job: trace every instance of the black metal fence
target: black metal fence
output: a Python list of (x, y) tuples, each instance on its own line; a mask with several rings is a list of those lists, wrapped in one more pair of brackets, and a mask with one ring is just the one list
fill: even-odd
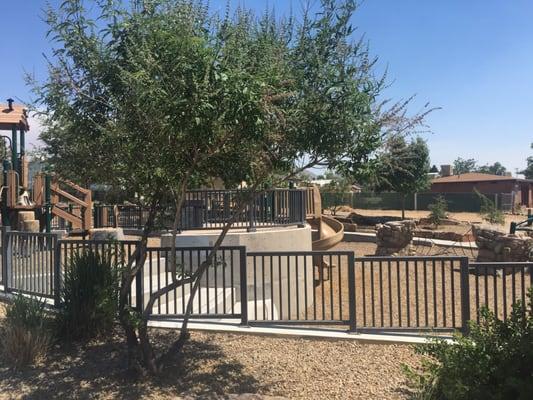
[[(442, 331), (465, 330), (470, 319), (478, 319), (480, 307), (486, 306), (503, 319), (507, 318), (517, 300), (525, 302), (528, 290), (533, 286), (532, 263), (474, 263), (463, 257), (357, 257), (350, 251), (248, 252), (241, 246), (220, 248), (202, 278), (193, 305), (193, 318), (227, 318), (239, 320), (243, 324), (305, 325), (309, 324), (346, 326), (352, 331), (378, 330), (399, 331)], [(112, 257), (120, 265), (127, 263), (135, 254), (137, 241), (112, 242), (108, 241), (58, 240), (53, 235), (12, 232), (3, 228), (2, 233), (2, 264), (0, 280), (5, 292), (21, 292), (51, 299), (58, 306), (62, 277), (73, 255), (87, 248)], [(133, 307), (146, 307), (151, 296), (172, 283), (171, 248), (148, 247), (146, 259), (130, 287), (130, 302)], [(171, 289), (155, 301), (152, 308), (152, 319), (183, 318), (192, 288), (192, 282)], [(177, 279), (190, 277), (207, 258), (212, 249), (207, 247), (176, 248), (175, 267)]]
[[(306, 215), (307, 189), (274, 189), (254, 194), (245, 190), (192, 190), (187, 192), (181, 212), (181, 221), (180, 230), (201, 229), (219, 229), (231, 219), (235, 220), (232, 227), (252, 230), (257, 227), (280, 226), (298, 224), (305, 224)], [(148, 209), (140, 206), (132, 205), (95, 205), (94, 210), (94, 227), (111, 227), (115, 226), (130, 229), (142, 229), (148, 217)], [(160, 207), (156, 222), (157, 226), (161, 228), (170, 228), (174, 219), (174, 207)], [(240, 204), (247, 201), (249, 196), (254, 196), (255, 200), (241, 210)]]
[(54, 252), (57, 247), (57, 236), (53, 234), (9, 231), (5, 228), (1, 228), (1, 257), (2, 265), (0, 282), (6, 292), (11, 291), (30, 294), (46, 298), (53, 298), (58, 289), (56, 280), (59, 275), (54, 257)]
[[(404, 203), (404, 196), (400, 193), (374, 193), (370, 192), (354, 193), (350, 192), (344, 193), (339, 193), (323, 191), (321, 194), (323, 208), (338, 207), (344, 205), (354, 208), (365, 209), (375, 209), (394, 210), (402, 209), (404, 204), (406, 210), (429, 210), (429, 205), (435, 203), (438, 197), (442, 197), (446, 201), (448, 210), (452, 212), (479, 212), (481, 208), (482, 202), (481, 197), (475, 193), (471, 192), (465, 193), (417, 193), (411, 194), (406, 197)], [(508, 193), (500, 193), (496, 194), (486, 194), (484, 195), (494, 202), (497, 208), (506, 211), (510, 211), (512, 207), (513, 196)]]

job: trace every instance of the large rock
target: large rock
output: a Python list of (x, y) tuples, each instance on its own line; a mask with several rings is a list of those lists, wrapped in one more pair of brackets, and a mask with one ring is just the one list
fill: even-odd
[(533, 261), (533, 238), (516, 234), (507, 234), (498, 229), (491, 226), (477, 225), (473, 225), (473, 232), (476, 243), (479, 250), (477, 260), (481, 262), (518, 262)]
[(375, 255), (379, 256), (392, 255), (412, 255), (413, 251), (410, 245), (412, 240), (414, 231), (416, 227), (415, 222), (411, 220), (405, 220), (401, 221), (394, 221), (376, 225), (376, 239), (377, 247)]
[(119, 241), (122, 240), (126, 240), (122, 228), (95, 228), (90, 230), (89, 231), (89, 236), (90, 240), (115, 240)]

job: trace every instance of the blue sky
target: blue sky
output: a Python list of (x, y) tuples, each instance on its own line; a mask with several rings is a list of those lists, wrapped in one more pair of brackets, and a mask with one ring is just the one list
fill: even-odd
[[(432, 163), (439, 165), (452, 162), (456, 157), (475, 158), (482, 164), (500, 161), (512, 172), (525, 166), (525, 158), (532, 153), (529, 146), (533, 139), (533, 0), (446, 0), (365, 0), (355, 14), (353, 24), (358, 27), (356, 35), (364, 34), (370, 45), (372, 53), (379, 57), (378, 68), (382, 70), (387, 66), (392, 84), (386, 96), (397, 100), (416, 94), (416, 99), (412, 106), (413, 113), (427, 102), (442, 109), (431, 114), (427, 120), (433, 133), (424, 135), (429, 144)], [(0, 47), (2, 58), (0, 65), (0, 99), (11, 97), (24, 100), (31, 96), (23, 81), (23, 70), (34, 72), (37, 77), (45, 77), (45, 64), (42, 54), (49, 52), (50, 44), (45, 36), (46, 26), (41, 20), (45, 0), (1, 1), (0, 24), (2, 28)], [(278, 16), (291, 10), (296, 17), (300, 12), (303, 1), (269, 0), (229, 0), (232, 7), (242, 4), (260, 11), (273, 6)], [(225, 9), (226, 0), (211, 0), (212, 8), (221, 12)], [(39, 130), (35, 123), (29, 139), (34, 142)]]

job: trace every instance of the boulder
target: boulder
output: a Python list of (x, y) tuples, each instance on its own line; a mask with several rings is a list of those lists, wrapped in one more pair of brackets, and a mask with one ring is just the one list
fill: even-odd
[(533, 238), (526, 235), (507, 234), (498, 229), (491, 226), (477, 225), (473, 225), (473, 232), (476, 244), (479, 250), (477, 260), (481, 262), (518, 262), (533, 261)]
[(122, 240), (126, 240), (122, 228), (95, 228), (89, 230), (89, 236), (90, 240), (115, 240), (119, 241)]
[(394, 221), (376, 225), (376, 241), (377, 247), (375, 255), (379, 256), (390, 255), (412, 255), (413, 251), (413, 247), (408, 247), (411, 243), (416, 225), (414, 221), (410, 220), (405, 220), (401, 221)]

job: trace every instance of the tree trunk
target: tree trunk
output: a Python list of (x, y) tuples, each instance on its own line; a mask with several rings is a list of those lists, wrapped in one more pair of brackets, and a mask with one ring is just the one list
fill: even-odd
[[(139, 270), (142, 271), (142, 266), (146, 258), (146, 250), (148, 237), (152, 230), (157, 209), (158, 201), (154, 200), (151, 204), (147, 221), (145, 225), (141, 239), (130, 259), (126, 268), (122, 271), (121, 284), (119, 295), (119, 321), (125, 333), (128, 352), (128, 368), (136, 372), (143, 373), (143, 365), (150, 364), (149, 350), (150, 344), (143, 341), (143, 346), (139, 350), (139, 338), (136, 331), (134, 320), (129, 309), (128, 298), (133, 280)], [(150, 359), (154, 360), (153, 355)], [(141, 299), (136, 300), (141, 302)]]
[(406, 219), (405, 218), (406, 199), (407, 194), (402, 194), (402, 220)]

